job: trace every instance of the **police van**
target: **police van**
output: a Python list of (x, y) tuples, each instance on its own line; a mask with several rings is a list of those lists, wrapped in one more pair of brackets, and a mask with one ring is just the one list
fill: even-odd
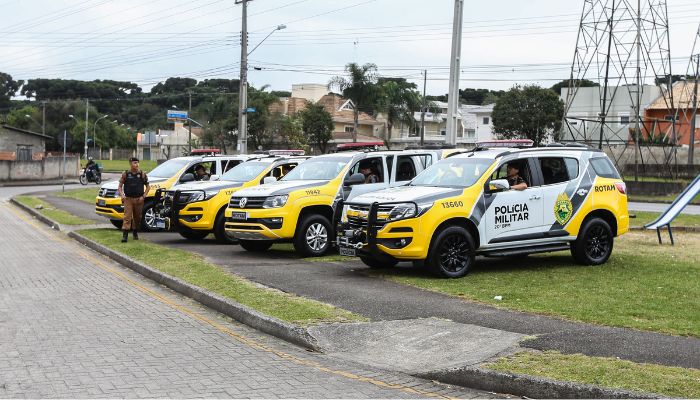
[[(165, 227), (159, 225), (159, 219), (155, 210), (155, 194), (158, 189), (169, 189), (175, 185), (197, 180), (194, 169), (201, 165), (209, 175), (211, 179), (215, 180), (222, 174), (251, 157), (243, 155), (234, 156), (192, 156), (173, 158), (159, 165), (147, 174), (151, 190), (146, 195), (142, 217), (141, 228), (148, 231), (160, 230)], [(110, 222), (117, 228), (121, 228), (124, 214), (124, 207), (117, 190), (119, 183), (118, 179), (102, 185), (95, 200), (95, 210), (96, 214), (109, 218)]]
[(172, 227), (185, 238), (191, 240), (200, 240), (212, 232), (217, 241), (224, 244), (235, 243), (235, 239), (226, 233), (224, 212), (233, 193), (246, 188), (279, 180), (309, 157), (303, 156), (304, 151), (290, 151), (274, 150), (265, 155), (257, 156), (239, 164), (222, 175), (215, 181), (198, 181), (175, 186), (164, 193), (163, 205), (160, 213), (168, 218), (168, 225)]
[(339, 205), (341, 200), (349, 200), (361, 194), (407, 183), (419, 173), (439, 159), (439, 152), (417, 150), (412, 151), (346, 152), (317, 156), (302, 163), (279, 181), (241, 190), (232, 195), (226, 213), (226, 231), (237, 239), (243, 248), (250, 251), (265, 251), (276, 241), (291, 241), (298, 252), (305, 256), (321, 256), (333, 245), (335, 238), (335, 221), (341, 209)]
[(593, 265), (605, 263), (611, 255), (614, 237), (629, 231), (626, 187), (612, 163), (602, 151), (582, 146), (552, 147), (525, 149), (478, 148), (473, 151), (452, 155), (430, 167), (406, 185), (359, 196), (346, 204), (346, 211), (339, 224), (337, 241), (341, 254), (359, 257), (370, 268), (390, 267), (401, 261), (411, 261), (428, 267), (442, 277), (455, 278), (464, 276), (475, 262), (475, 256), (512, 256), (566, 250), (581, 264)]

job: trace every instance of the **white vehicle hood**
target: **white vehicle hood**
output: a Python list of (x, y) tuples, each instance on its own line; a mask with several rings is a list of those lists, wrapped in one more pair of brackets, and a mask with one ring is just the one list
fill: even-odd
[(392, 202), (415, 202), (419, 204), (424, 203), (433, 202), (445, 198), (456, 196), (462, 194), (465, 189), (457, 188), (452, 188), (425, 186), (400, 186), (364, 194), (356, 197), (349, 203), (371, 204), (375, 202), (381, 203)]
[(306, 180), (300, 180), (296, 181), (280, 181), (244, 189), (235, 194), (236, 197), (256, 197), (280, 195), (284, 195), (296, 190), (315, 187), (324, 185), (328, 183), (328, 180), (316, 180), (312, 181)]
[(243, 185), (243, 182), (225, 181), (200, 181), (196, 182), (191, 182), (174, 186), (171, 190), (178, 190), (182, 191), (195, 190), (202, 190), (209, 191), (226, 189), (239, 187)]

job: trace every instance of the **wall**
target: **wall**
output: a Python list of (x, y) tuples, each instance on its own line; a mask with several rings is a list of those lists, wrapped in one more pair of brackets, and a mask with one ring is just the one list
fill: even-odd
[[(18, 181), (53, 180), (61, 179), (62, 175), (62, 157), (48, 157), (39, 161), (16, 161), (0, 160), (0, 181)], [(79, 176), (80, 169), (79, 165), (79, 157), (75, 156), (66, 157), (66, 178), (75, 178)]]
[(0, 152), (2, 155), (1, 159), (7, 160), (10, 159), (14, 160), (18, 145), (27, 145), (31, 146), (32, 152), (33, 155), (38, 153), (40, 154), (45, 151), (44, 139), (41, 137), (14, 131), (8, 129), (0, 128)]
[[(644, 164), (658, 164), (662, 165), (667, 164), (666, 160), (672, 156), (672, 147), (650, 146), (641, 145), (641, 159), (644, 160)], [(635, 150), (634, 145), (629, 145), (626, 150), (623, 146), (609, 146), (611, 147), (602, 146), (606, 153), (618, 167), (625, 165), (635, 165)], [(671, 164), (683, 165), (688, 164), (688, 147), (676, 148), (675, 159), (671, 158)], [(696, 148), (694, 156), (693, 164), (700, 164), (700, 151)], [(643, 164), (640, 160), (639, 165)]]

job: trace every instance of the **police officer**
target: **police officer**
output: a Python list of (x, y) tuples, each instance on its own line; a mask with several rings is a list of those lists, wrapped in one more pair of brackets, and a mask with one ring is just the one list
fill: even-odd
[(520, 169), (519, 165), (515, 163), (509, 163), (507, 166), (507, 179), (509, 183), (511, 189), (520, 191), (525, 190), (528, 186), (524, 179), (519, 175)]
[(122, 242), (127, 242), (129, 231), (133, 229), (133, 236), (134, 240), (138, 240), (138, 231), (141, 221), (145, 195), (149, 191), (150, 187), (146, 173), (139, 169), (139, 159), (133, 156), (130, 160), (130, 170), (125, 171), (122, 175), (119, 182), (118, 190), (124, 206), (123, 233)]

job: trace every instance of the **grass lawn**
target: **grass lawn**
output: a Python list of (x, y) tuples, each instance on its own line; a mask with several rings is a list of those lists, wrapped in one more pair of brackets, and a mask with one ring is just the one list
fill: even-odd
[[(582, 266), (575, 263), (568, 252), (503, 259), (478, 259), (470, 274), (460, 279), (435, 279), (426, 269), (410, 268), (394, 268), (380, 272), (384, 277), (405, 284), (411, 285), (505, 308), (561, 317), (585, 322), (681, 335), (700, 337), (700, 278), (700, 265), (697, 261), (700, 237), (697, 233), (675, 233), (676, 245), (658, 244), (655, 232), (634, 231), (617, 238), (612, 256), (606, 264), (599, 266)], [(501, 301), (494, 300), (494, 296), (503, 296)]]
[[(75, 216), (65, 211), (57, 209), (52, 205), (38, 198), (31, 196), (16, 196), (15, 199), (22, 204), (38, 211), (43, 215), (63, 225), (87, 225), (94, 224), (95, 222)], [(38, 209), (35, 208), (40, 205), (44, 208)]]
[(323, 322), (365, 321), (363, 317), (327, 304), (274, 290), (260, 287), (251, 282), (228, 273), (219, 266), (206, 262), (202, 257), (183, 250), (174, 249), (149, 242), (145, 240), (135, 241), (131, 240), (126, 244), (120, 242), (121, 234), (113, 229), (91, 229), (78, 231), (83, 235), (114, 250), (118, 251), (161, 271), (250, 307), (260, 312), (292, 323), (305, 325)]
[[(101, 164), (103, 168), (103, 172), (122, 172), (126, 170), (130, 169), (130, 164), (128, 160), (94, 160), (98, 163)], [(139, 164), (141, 169), (145, 172), (149, 172), (157, 166), (157, 161), (153, 160), (141, 160)]]
[[(678, 194), (674, 194), (662, 196), (650, 195), (640, 195), (628, 194), (628, 201), (637, 202), (649, 202), (670, 203), (674, 201)], [(700, 193), (691, 200), (690, 204), (700, 204)]]
[[(700, 227), (700, 215), (680, 214), (673, 220), (671, 224), (672, 226), (687, 227)], [(631, 211), (631, 213), (636, 215), (636, 218), (630, 220), (630, 226), (642, 226), (655, 220), (661, 213), (649, 212), (635, 211)]]
[(95, 199), (100, 188), (96, 186), (92, 187), (77, 189), (70, 190), (63, 192), (56, 192), (55, 194), (56, 196), (70, 198), (78, 200), (94, 205), (95, 203)]
[(523, 374), (560, 380), (591, 384), (612, 388), (618, 388), (659, 394), (672, 397), (687, 398), (700, 398), (700, 370), (649, 364), (643, 364), (611, 358), (591, 357), (578, 354), (566, 355), (549, 351), (544, 353), (522, 352), (510, 357), (501, 358), (490, 364), (482, 365), (483, 368), (505, 372)]

